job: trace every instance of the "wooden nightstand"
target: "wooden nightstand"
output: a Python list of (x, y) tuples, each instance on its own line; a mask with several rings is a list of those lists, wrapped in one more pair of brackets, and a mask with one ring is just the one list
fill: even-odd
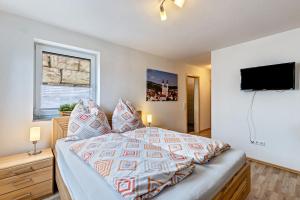
[(44, 149), (41, 154), (30, 156), (27, 153), (14, 155), (0, 158), (0, 200), (23, 200), (40, 199), (53, 193), (53, 168), (54, 158), (51, 148), (47, 149)]

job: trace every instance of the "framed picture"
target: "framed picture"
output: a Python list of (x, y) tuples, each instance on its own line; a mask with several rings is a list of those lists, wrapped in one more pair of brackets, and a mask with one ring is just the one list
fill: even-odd
[(178, 99), (178, 75), (173, 73), (165, 72), (151, 69), (147, 69), (147, 86), (146, 97), (146, 101), (177, 101)]

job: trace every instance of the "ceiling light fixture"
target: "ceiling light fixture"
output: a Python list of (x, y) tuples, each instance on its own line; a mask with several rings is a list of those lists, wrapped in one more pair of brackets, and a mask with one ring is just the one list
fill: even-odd
[(162, 4), (160, 7), (160, 15), (161, 21), (163, 21), (167, 20), (167, 15), (165, 10)]
[[(164, 8), (164, 4), (166, 0), (162, 0), (160, 7), (160, 15), (161, 21), (163, 21), (167, 20), (167, 16), (166, 12)], [(170, 0), (173, 1), (174, 4), (179, 7), (182, 8), (185, 3), (185, 0)]]
[(185, 0), (173, 0), (175, 5), (179, 6), (178, 7), (182, 8), (185, 2)]

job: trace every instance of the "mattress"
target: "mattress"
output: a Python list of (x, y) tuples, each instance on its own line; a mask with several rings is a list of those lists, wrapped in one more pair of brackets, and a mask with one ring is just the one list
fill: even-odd
[[(239, 150), (231, 149), (212, 160), (208, 163), (204, 165), (197, 165), (193, 173), (182, 181), (174, 186), (166, 188), (157, 196), (153, 199), (159, 200), (168, 199), (177, 200), (208, 200), (213, 198), (245, 163), (246, 159), (245, 153)], [(56, 160), (63, 179), (73, 200), (95, 200), (99, 198), (109, 200), (119, 200), (124, 199), (116, 192), (107, 184), (105, 180), (90, 167), (69, 150), (69, 147), (73, 142), (65, 142), (62, 138), (56, 142)]]

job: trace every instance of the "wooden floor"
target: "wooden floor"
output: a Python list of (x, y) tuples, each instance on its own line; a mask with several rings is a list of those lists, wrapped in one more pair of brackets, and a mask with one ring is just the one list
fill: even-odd
[[(291, 173), (286, 171), (262, 164), (257, 163), (255, 162), (251, 162), (252, 188), (247, 200), (300, 200), (300, 175), (294, 174), (296, 173)], [(199, 133), (199, 135), (206, 137), (211, 137), (211, 130), (209, 129)]]
[(248, 200), (300, 200), (300, 175), (299, 175), (275, 168), (261, 164), (256, 163), (251, 161), (252, 190), (247, 199)]
[(189, 134), (191, 134), (199, 136), (211, 138), (211, 129), (205, 129), (205, 130), (198, 132), (189, 132)]
[(207, 130), (200, 131), (199, 135), (205, 137), (211, 138), (211, 129), (205, 129)]

